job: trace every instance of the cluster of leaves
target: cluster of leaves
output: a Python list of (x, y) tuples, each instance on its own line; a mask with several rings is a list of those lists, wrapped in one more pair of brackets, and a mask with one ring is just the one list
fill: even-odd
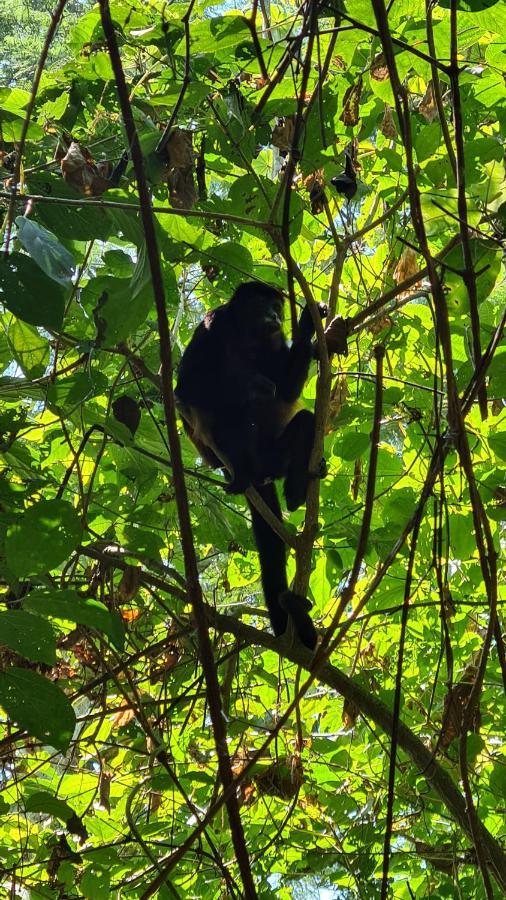
[[(219, 793), (216, 756), (186, 585), (159, 379), (159, 337), (133, 167), (124, 160), (125, 138), (99, 7), (79, 17), (70, 37), (71, 58), (41, 76), (26, 135), (22, 133), (31, 94), (16, 85), (0, 89), (2, 190), (9, 253), (0, 261), (0, 453), (1, 604), (0, 619), (0, 788), (0, 878), (14, 896), (141, 897), (175, 847), (188, 843), (159, 896), (212, 897), (241, 894), (225, 815), (219, 809), (193, 844), (190, 837)], [(334, 356), (325, 445), (329, 474), (323, 483), (309, 594), (318, 628), (330, 624), (355, 557), (363, 518), (375, 390), (374, 347), (384, 345), (383, 413), (369, 537), (353, 602), (360, 602), (385, 560), (383, 576), (339, 645), (335, 661), (363, 691), (392, 709), (407, 572), (411, 582), (402, 674), (402, 719), (457, 783), (462, 715), (480, 667), (490, 620), (490, 589), (478, 554), (472, 490), (456, 449), (447, 442), (430, 495), (419, 502), (447, 425), (448, 393), (434, 303), (412, 221), (402, 126), (371, 0), (355, 0), (348, 10), (323, 2), (315, 14), (290, 3), (225, 11), (208, 3), (115, 2), (110, 3), (152, 195), (175, 361), (205, 311), (230, 297), (237, 284), (255, 278), (286, 289), (287, 265), (301, 288), (347, 320), (347, 356)], [(309, 896), (323, 887), (349, 897), (373, 897), (381, 874), (390, 741), (364, 710), (317, 680), (281, 731), (276, 726), (298, 683), (295, 663), (241, 623), (266, 627), (255, 554), (243, 503), (226, 495), (181, 435), (194, 538), (205, 599), (219, 611), (212, 630), (234, 773), (239, 777), (268, 734), (274, 739), (240, 783), (241, 814), (254, 875), (261, 896)], [(473, 300), (461, 235), (458, 168), (465, 177), (468, 250), (474, 267), (481, 348), (489, 346), (503, 315), (502, 252), (506, 225), (504, 175), (506, 9), (500, 3), (459, 3), (457, 22), (461, 124), (453, 125), (456, 101), (449, 70), (452, 36), (449, 5), (397, 0), (388, 13), (397, 70), (406, 92), (416, 175), (430, 254), (439, 259), (450, 326), (453, 373), (460, 396), (467, 397), (477, 364)], [(396, 897), (483, 896), (474, 846), (413, 762), (401, 751), (396, 778), (391, 873)], [(506, 793), (500, 650), (493, 643), (466, 745), (466, 764), (481, 823), (496, 836)], [(506, 358), (499, 348), (486, 370), (487, 418), (476, 402), (465, 412), (473, 472), (496, 547), (504, 511)], [(315, 369), (303, 397), (311, 405), (320, 389)], [(416, 542), (405, 543), (418, 510)], [(292, 515), (289, 527), (302, 525), (304, 510)], [(21, 169), (15, 168), (20, 139), (24, 142)]]

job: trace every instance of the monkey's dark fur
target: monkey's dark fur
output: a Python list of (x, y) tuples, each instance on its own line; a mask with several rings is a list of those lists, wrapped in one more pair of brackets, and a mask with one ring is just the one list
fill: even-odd
[[(312, 412), (299, 408), (298, 401), (307, 377), (313, 354), (312, 342), (314, 327), (308, 308), (300, 316), (297, 339), (288, 346), (282, 331), (283, 297), (275, 288), (252, 282), (241, 284), (228, 303), (209, 312), (197, 328), (181, 359), (176, 395), (186, 431), (204, 459), (214, 468), (225, 468), (230, 479), (226, 489), (228, 493), (242, 493), (250, 484), (255, 487), (276, 517), (281, 519), (281, 510), (273, 479), (283, 478), (287, 508), (293, 511), (305, 502), (309, 476), (309, 461), (314, 439), (314, 417)], [(285, 544), (250, 503), (254, 535), (260, 559), (263, 590), (274, 633), (279, 636), (286, 631), (289, 615), (301, 641), (312, 650), (316, 644), (317, 634), (308, 612), (310, 602), (287, 588)], [(320, 312), (323, 317), (327, 310), (322, 306)]]

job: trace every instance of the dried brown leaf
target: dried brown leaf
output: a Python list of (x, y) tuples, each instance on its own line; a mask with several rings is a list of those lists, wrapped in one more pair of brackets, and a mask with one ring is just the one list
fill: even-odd
[(343, 109), (340, 118), (345, 125), (354, 126), (358, 124), (359, 118), (359, 111), (363, 80), (361, 74), (355, 84), (349, 87), (346, 91), (343, 98)]
[(438, 116), (438, 112), (435, 97), (434, 89), (432, 80), (429, 81), (424, 95), (419, 105), (418, 110), (428, 123), (432, 123)]

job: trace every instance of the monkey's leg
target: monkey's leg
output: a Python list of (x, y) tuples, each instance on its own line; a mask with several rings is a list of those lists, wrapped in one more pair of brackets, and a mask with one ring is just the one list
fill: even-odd
[(284, 488), (284, 494), (288, 510), (293, 511), (305, 502), (310, 475), (309, 470), (309, 462), (314, 440), (315, 426), (313, 413), (307, 410), (301, 410), (290, 422), (277, 442), (276, 451), (282, 472), (285, 477)]
[(220, 452), (221, 457), (229, 472), (230, 480), (225, 489), (230, 494), (242, 493), (252, 484), (252, 460), (251, 451), (256, 442), (256, 438), (254, 426), (240, 421), (239, 423), (215, 425), (213, 430), (215, 443)]

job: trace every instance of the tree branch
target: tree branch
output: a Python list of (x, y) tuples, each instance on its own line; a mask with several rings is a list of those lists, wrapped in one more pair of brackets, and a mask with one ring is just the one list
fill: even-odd
[(136, 176), (143, 225), (157, 315), (160, 344), (161, 372), (167, 435), (173, 468), (173, 479), (179, 520), (187, 586), (196, 622), (200, 657), (206, 684), (206, 689), (218, 761), (218, 768), (224, 789), (230, 788), (227, 797), (227, 808), (233, 844), (247, 899), (252, 900), (257, 896), (250, 865), (234, 782), (227, 742), (226, 724), (222, 713), (221, 696), (199, 579), (177, 426), (175, 404), (172, 383), (172, 353), (164, 287), (150, 194), (145, 173), (142, 153), (131, 107), (108, 0), (100, 0), (101, 17), (117, 88), (120, 106)]

